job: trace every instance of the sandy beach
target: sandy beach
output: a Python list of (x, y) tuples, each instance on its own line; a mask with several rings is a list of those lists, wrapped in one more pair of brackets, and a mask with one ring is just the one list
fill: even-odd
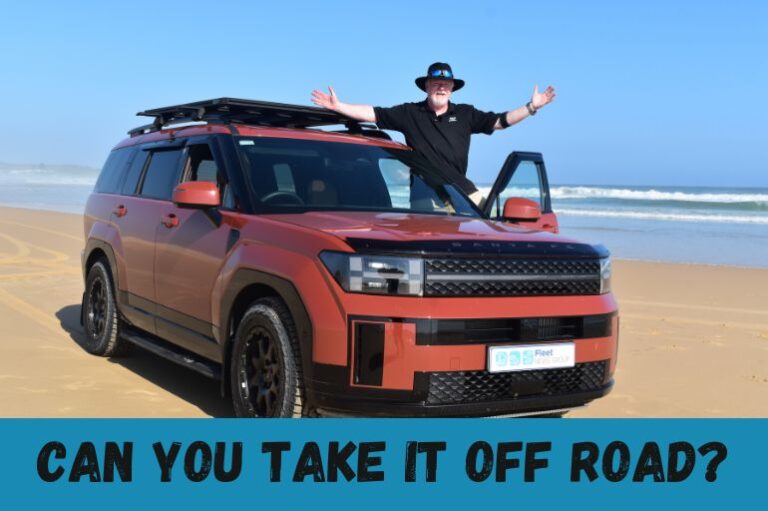
[[(83, 287), (79, 257), (83, 244), (82, 220), (79, 215), (0, 207), (0, 409), (0, 417), (232, 417), (231, 404), (219, 396), (216, 382), (137, 349), (127, 358), (105, 359), (88, 355), (77, 342), (83, 332), (78, 320)], [(621, 308), (620, 348), (615, 388), (609, 396), (569, 415), (573, 417), (768, 417), (768, 270), (615, 260), (613, 286)]]

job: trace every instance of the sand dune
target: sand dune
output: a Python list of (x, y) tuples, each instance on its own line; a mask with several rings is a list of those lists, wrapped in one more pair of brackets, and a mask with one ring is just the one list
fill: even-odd
[[(78, 321), (83, 286), (79, 263), (83, 242), (82, 219), (76, 215), (7, 208), (0, 209), (0, 416), (91, 417), (160, 417), (229, 416), (233, 413), (228, 401), (219, 397), (217, 383), (139, 350), (122, 359), (105, 359), (89, 355), (77, 344), (83, 333)], [(626, 261), (616, 261), (614, 268), (614, 289), (621, 307), (621, 333), (616, 385), (611, 395), (571, 414), (576, 417), (768, 417), (768, 270)]]

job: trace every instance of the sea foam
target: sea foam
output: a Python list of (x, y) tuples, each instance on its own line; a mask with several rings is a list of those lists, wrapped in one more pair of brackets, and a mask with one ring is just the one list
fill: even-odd
[[(556, 186), (550, 188), (550, 194), (553, 199), (610, 199), (656, 201), (669, 201), (715, 203), (754, 203), (768, 205), (768, 194), (762, 193), (717, 193), (709, 191), (698, 193), (678, 191), (667, 191), (654, 189), (642, 190), (620, 187), (622, 188), (579, 186)], [(521, 187), (508, 190), (504, 195), (510, 195), (526, 197), (534, 195), (539, 191), (535, 188)], [(480, 186), (479, 190), (486, 196), (490, 193), (491, 186)]]
[(588, 209), (565, 209), (555, 208), (558, 215), (592, 217), (635, 219), (672, 221), (697, 222), (739, 223), (768, 225), (768, 217), (762, 216), (707, 214), (679, 213), (673, 213), (645, 211), (612, 211)]

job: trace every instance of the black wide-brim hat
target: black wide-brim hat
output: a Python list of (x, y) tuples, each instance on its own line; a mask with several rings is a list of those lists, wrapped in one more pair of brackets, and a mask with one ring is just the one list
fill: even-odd
[(464, 81), (454, 77), (452, 70), (449, 64), (445, 63), (437, 62), (429, 66), (426, 76), (416, 78), (415, 81), (417, 87), (426, 92), (426, 80), (433, 79), (452, 80), (454, 84), (453, 91), (457, 91), (463, 87), (465, 83)]

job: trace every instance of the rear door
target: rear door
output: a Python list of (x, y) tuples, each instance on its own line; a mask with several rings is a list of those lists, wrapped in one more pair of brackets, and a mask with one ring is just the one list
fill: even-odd
[(507, 158), (493, 186), (484, 206), (484, 212), (489, 218), (501, 221), (504, 203), (508, 198), (519, 197), (532, 200), (538, 204), (543, 214), (537, 221), (509, 222), (529, 229), (543, 230), (555, 233), (559, 232), (557, 218), (552, 209), (546, 170), (541, 153), (525, 152), (513, 152)]
[(155, 239), (157, 228), (161, 221), (165, 201), (170, 200), (169, 186), (178, 179), (180, 172), (180, 163), (182, 148), (178, 143), (160, 143), (141, 147), (130, 168), (122, 186), (123, 197), (116, 197), (117, 203), (113, 216), (113, 221), (120, 233), (122, 249), (121, 253), (125, 263), (125, 295), (121, 301), (124, 305), (123, 312), (133, 324), (146, 331), (155, 333), (156, 299), (154, 277), (155, 251)]

